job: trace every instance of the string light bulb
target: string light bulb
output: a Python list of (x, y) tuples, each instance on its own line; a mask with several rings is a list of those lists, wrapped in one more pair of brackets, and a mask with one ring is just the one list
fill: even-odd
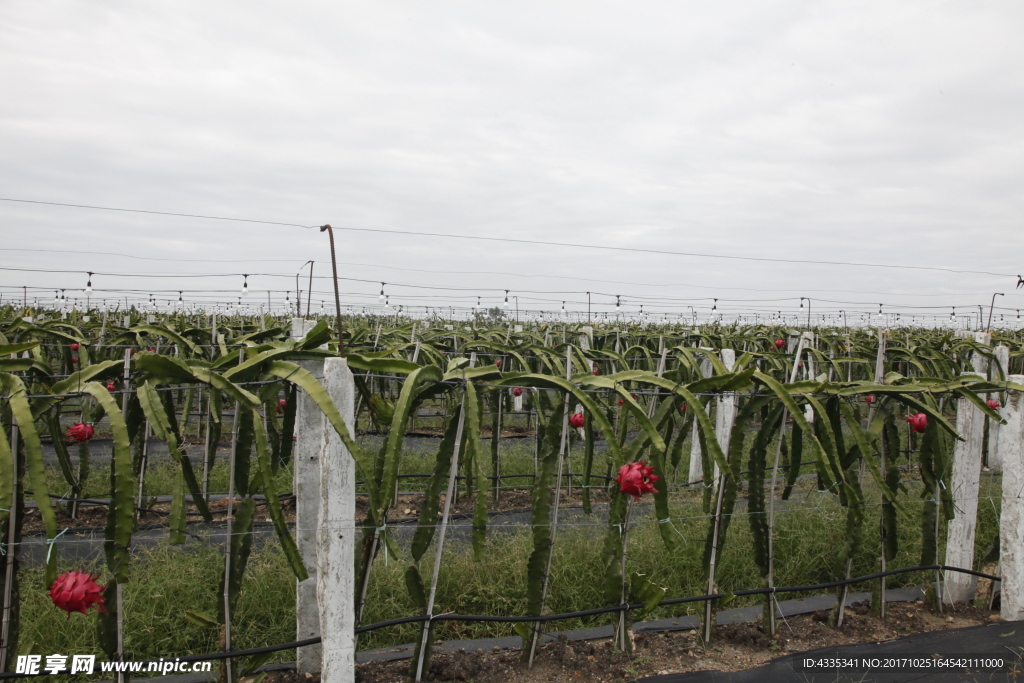
[(620, 310), (621, 306), (620, 295), (616, 295), (616, 302), (615, 306), (617, 311)]
[(91, 279), (93, 272), (88, 272), (88, 278), (86, 287), (84, 291), (86, 293), (91, 293), (93, 290)]
[(384, 304), (386, 300), (386, 296), (384, 291), (384, 287), (386, 283), (382, 282), (381, 283), (381, 288), (379, 298), (379, 302)]
[(505, 296), (503, 306), (506, 310), (509, 309), (509, 301), (508, 296), (509, 290), (505, 290)]
[(244, 281), (243, 282), (243, 286), (240, 293), (244, 296), (248, 295), (249, 291), (247, 282), (248, 274), (243, 274)]

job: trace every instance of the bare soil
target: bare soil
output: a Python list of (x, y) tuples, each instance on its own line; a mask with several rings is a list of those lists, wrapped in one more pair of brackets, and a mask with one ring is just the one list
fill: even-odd
[[(519, 651), (504, 650), (446, 653), (436, 653), (430, 666), (430, 679), (437, 681), (472, 681), (476, 683), (620, 682), (660, 674), (713, 670), (728, 672), (754, 668), (783, 655), (830, 646), (884, 641), (916, 633), (977, 625), (998, 619), (997, 614), (965, 605), (945, 608), (943, 614), (932, 612), (923, 602), (891, 603), (888, 617), (884, 621), (874, 617), (866, 603), (857, 603), (847, 611), (843, 627), (836, 629), (828, 626), (828, 611), (794, 617), (780, 622), (779, 633), (774, 639), (761, 631), (758, 623), (721, 626), (710, 643), (703, 643), (695, 631), (636, 635), (634, 653), (615, 652), (610, 641), (571, 642), (564, 639), (540, 649), (532, 669), (527, 669)], [(356, 680), (360, 683), (407, 683), (409, 661), (369, 662), (358, 666)], [(319, 677), (287, 672), (270, 672), (263, 683), (319, 683)]]
[[(489, 512), (530, 509), (532, 505), (530, 490), (513, 490), (503, 489), (500, 493), (497, 502), (492, 501), (493, 495), (491, 491), (487, 492)], [(400, 495), (391, 510), (389, 520), (414, 519), (418, 517), (423, 498), (423, 494)], [(473, 514), (476, 501), (476, 494), (456, 498), (451, 507), (452, 514)], [(560, 507), (578, 506), (582, 504), (581, 489), (573, 488), (570, 495), (563, 489), (560, 501)], [(591, 504), (609, 503), (610, 498), (605, 491), (598, 489), (591, 489)], [(359, 495), (356, 501), (356, 519), (365, 517), (367, 510), (367, 502), (365, 496)], [(440, 495), (440, 509), (442, 509), (447, 495)]]

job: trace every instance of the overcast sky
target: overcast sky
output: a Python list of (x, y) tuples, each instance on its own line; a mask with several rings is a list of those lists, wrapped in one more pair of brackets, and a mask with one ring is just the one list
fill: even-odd
[[(800, 312), (799, 296), (811, 297), (813, 313), (885, 310), (948, 320), (952, 305), (976, 311), (996, 291), (1008, 325), (1024, 304), (1024, 289), (1015, 290), (1024, 244), (1024, 5), (1018, 2), (389, 2), (51, 2), (4, 0), (0, 13), (0, 197), (254, 219), (304, 225), (458, 234), (736, 256), (930, 266), (996, 275), (735, 260), (338, 230), (339, 275), (369, 282), (341, 281), (343, 305), (376, 305), (381, 280), (393, 306), (467, 306), (501, 302), (506, 288), (522, 309), (585, 310), (589, 290), (594, 311), (613, 312), (617, 293), (626, 311), (708, 316), (716, 296), (718, 314)], [(312, 259), (317, 277), (329, 274), (328, 239), (316, 229), (112, 212), (0, 201), (0, 265), (77, 272), (68, 274), (0, 271), (4, 302), (22, 293), (52, 301), (54, 288), (82, 294), (87, 272), (134, 274), (231, 274), (217, 278), (93, 276), (94, 296), (129, 296), (237, 301), (244, 273), (280, 273), (291, 277), (251, 276), (249, 302), (294, 300), (294, 273)], [(313, 306), (329, 296), (330, 280), (317, 278)], [(157, 260), (72, 252), (111, 252)]]

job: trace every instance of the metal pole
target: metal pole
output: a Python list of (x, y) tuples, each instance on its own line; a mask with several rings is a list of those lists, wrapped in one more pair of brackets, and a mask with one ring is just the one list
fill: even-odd
[(991, 322), (994, 306), (994, 300), (996, 296), (1004, 296), (1004, 293), (993, 293), (990, 305), (990, 310), (986, 327), (986, 331), (989, 331), (991, 326)]
[[(233, 507), (235, 467), (237, 456), (239, 422), (241, 402), (235, 401), (235, 413), (233, 422), (231, 454), (229, 464), (229, 473), (228, 490), (226, 502), (226, 530), (224, 576), (224, 586), (222, 595), (224, 614), (224, 652), (230, 652), (232, 648), (231, 614), (230, 605), (231, 562), (232, 558), (231, 546), (233, 523)], [(232, 672), (233, 660), (229, 658), (224, 660), (226, 680), (230, 683), (234, 680)], [(241, 347), (239, 357), (239, 364), (243, 364), (245, 357), (245, 348)]]
[(329, 236), (331, 252), (334, 287), (336, 306), (336, 323), (338, 338), (338, 349), (339, 353), (342, 357), (346, 356), (344, 344), (342, 336), (342, 329), (340, 305), (340, 296), (337, 275), (337, 271), (335, 246), (332, 227), (328, 224), (320, 227), (321, 232), (327, 231)]
[[(554, 492), (554, 503), (551, 518), (551, 544), (553, 548), (557, 533), (561, 488), (564, 460), (568, 442), (568, 429), (570, 395), (567, 391), (564, 399), (563, 416), (563, 421), (560, 444), (557, 477)], [(533, 622), (533, 635), (529, 653), (528, 666), (531, 669), (540, 637), (540, 622)], [(549, 553), (542, 584), (541, 613), (546, 600), (551, 564), (553, 553)], [(572, 346), (568, 345), (566, 351), (566, 379), (571, 381), (572, 355)], [(538, 416), (538, 432), (540, 429), (540, 422)]]
[(12, 479), (13, 483), (8, 520), (8, 529), (6, 549), (6, 562), (3, 601), (3, 609), (2, 628), (0, 634), (0, 672), (6, 671), (7, 658), (10, 647), (10, 616), (12, 609), (12, 594), (15, 557), (17, 553), (14, 545), (17, 508), (18, 466), (17, 446), (18, 442), (18, 428), (17, 424), (12, 424), (10, 439), (13, 466)]
[[(786, 430), (786, 423), (788, 416), (788, 409), (783, 409), (781, 425), (775, 452), (771, 483), (769, 490), (768, 528), (768, 588), (774, 588), (774, 568), (773, 539), (775, 498), (774, 493), (777, 480), (781, 450)], [(796, 352), (789, 380), (790, 385), (795, 382), (799, 360), (804, 348), (806, 338), (801, 335)], [(776, 629), (776, 616), (777, 602), (774, 591), (771, 595), (769, 614), (769, 635), (774, 637)], [(798, 465), (791, 460), (790, 467), (794, 467)]]
[(425, 658), (425, 652), (430, 632), (431, 621), (439, 574), (444, 542), (449, 520), (451, 502), (454, 496), (458, 466), (459, 451), (464, 425), (466, 410), (466, 399), (464, 391), (462, 407), (460, 412), (448, 482), (441, 524), (439, 529), (430, 592), (428, 597), (426, 614), (428, 618), (423, 624), (415, 681), (422, 681), (423, 666)]
[(310, 313), (310, 308), (312, 296), (313, 276), (313, 270), (315, 262), (311, 260), (309, 262), (310, 267), (309, 282), (309, 287), (307, 295), (307, 310), (306, 317), (308, 320)]

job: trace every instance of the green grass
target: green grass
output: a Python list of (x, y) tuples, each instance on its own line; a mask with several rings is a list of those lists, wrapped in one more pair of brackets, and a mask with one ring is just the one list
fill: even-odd
[[(168, 495), (173, 489), (179, 467), (176, 462), (169, 459), (151, 463), (147, 466), (143, 486), (144, 496)], [(110, 470), (109, 463), (93, 464), (84, 487), (83, 498), (108, 498), (110, 494)], [(222, 494), (228, 490), (229, 466), (225, 460), (218, 460), (210, 472), (210, 482), (209, 491)], [(58, 496), (70, 493), (70, 488), (58, 466), (46, 466), (47, 485), (50, 493)], [(279, 469), (275, 479), (277, 491), (283, 493), (291, 491), (293, 477), (291, 463)], [(202, 464), (193, 461), (193, 467), (197, 477), (201, 483), (202, 471)], [(258, 470), (254, 457), (250, 467), (251, 476), (255, 477)]]
[[(223, 561), (219, 549), (192, 544), (187, 549), (164, 546), (140, 552), (134, 561), (132, 579), (125, 589), (126, 649), (137, 659), (211, 652), (218, 650), (218, 631), (202, 628), (184, 619), (185, 610), (216, 615), (216, 588)], [(490, 533), (486, 557), (477, 563), (467, 543), (446, 544), (434, 613), (525, 615), (526, 564), (533, 545), (528, 529), (514, 533)], [(816, 492), (814, 478), (803, 479), (788, 503), (779, 503), (775, 534), (776, 586), (820, 584), (840, 578), (835, 556), (845, 540), (846, 513), (834, 496)], [(666, 551), (655, 518), (640, 518), (629, 533), (628, 570), (641, 572), (666, 589), (669, 598), (704, 594), (701, 560), (709, 521), (701, 509), (699, 489), (674, 489), (671, 495), (671, 513), (679, 532), (677, 548)], [(235, 647), (242, 648), (294, 641), (294, 579), (276, 543), (272, 542), (252, 554), (235, 619)], [(600, 542), (607, 527), (596, 518), (560, 530), (554, 549), (547, 611), (554, 613), (578, 611), (603, 605), (600, 588), (604, 568)], [(92, 615), (67, 617), (48, 602), (40, 568), (26, 568), (22, 574), (22, 642), (34, 641), (40, 653), (99, 653)], [(417, 614), (404, 582), (405, 562), (378, 558), (372, 571), (364, 624)], [(718, 568), (717, 583), (722, 591), (762, 587), (763, 580), (753, 558), (751, 535), (745, 509), (738, 505)], [(912, 475), (905, 475), (907, 515), (899, 519), (900, 552), (889, 568), (917, 565), (920, 555), (921, 483)], [(853, 564), (853, 576), (876, 572), (879, 553), (879, 495), (873, 481), (864, 483), (867, 502), (863, 545)], [(999, 478), (993, 476), (982, 479), (976, 546), (977, 567), (998, 536)], [(528, 438), (501, 441), (502, 473), (533, 473), (534, 441)], [(436, 638), (459, 639), (513, 634), (511, 625), (444, 622), (438, 625)], [(366, 634), (359, 641), (364, 649), (414, 641), (419, 627), (407, 624)], [(163, 460), (147, 469), (146, 496), (167, 493), (174, 479), (175, 463)], [(401, 456), (401, 473), (429, 473), (432, 469), (435, 444), (421, 451), (406, 447)], [(86, 496), (106, 497), (109, 483), (107, 466), (97, 466), (87, 482)], [(551, 631), (612, 622), (611, 614), (550, 624)], [(889, 579), (890, 588), (932, 581), (933, 575), (913, 572)], [(218, 461), (211, 475), (211, 491), (227, 490), (227, 464)], [(649, 619), (699, 612), (701, 603), (658, 609)], [(68, 488), (58, 468), (48, 468), (51, 492), (62, 493)], [(575, 444), (567, 470), (582, 471), (583, 445)], [(284, 467), (277, 476), (278, 492), (291, 490), (291, 467)], [(485, 440), (480, 450), (485, 471), (490, 472), (489, 444)], [(421, 489), (426, 479), (408, 479), (401, 490)], [(594, 473), (605, 474), (605, 457), (597, 453)], [(679, 470), (686, 473), (689, 448), (685, 445)], [(294, 651), (278, 653), (275, 662), (294, 659)], [(731, 606), (759, 603), (759, 598), (737, 599)], [(421, 569), (427, 583), (432, 562), (425, 560)], [(504, 485), (527, 487), (529, 479), (512, 480)], [(940, 533), (940, 558), (944, 552), (945, 530)], [(870, 585), (852, 587), (853, 591), (869, 591)], [(369, 446), (375, 440), (367, 435), (360, 439)], [(62, 563), (61, 571), (78, 568)], [(746, 497), (741, 488), (738, 503)]]
[[(199, 628), (184, 617), (187, 610), (216, 616), (217, 587), (224, 559), (218, 549), (207, 546), (184, 548), (163, 546), (140, 552), (134, 561), (131, 580), (124, 586), (125, 649), (129, 659), (146, 659), (212, 652), (218, 649), (219, 630)], [(295, 640), (294, 607), (295, 581), (282, 554), (276, 547), (268, 547), (250, 558), (237, 609), (233, 638), (235, 647), (240, 649)], [(34, 643), (35, 651), (44, 654), (96, 654), (104, 658), (97, 639), (95, 614), (69, 616), (52, 605), (45, 590), (42, 568), (32, 567), (21, 570), (22, 600), (20, 650)], [(282, 653), (280, 661), (293, 659), (293, 653)]]
[[(134, 562), (131, 582), (125, 587), (126, 648), (136, 660), (217, 651), (218, 631), (201, 628), (184, 619), (185, 610), (216, 615), (216, 588), (223, 558), (217, 549), (202, 545), (185, 548), (164, 546), (141, 552)], [(467, 543), (446, 545), (434, 613), (521, 615), (526, 613), (526, 565), (532, 545), (528, 530), (512, 534), (490, 534), (486, 558), (476, 563)], [(794, 503), (778, 515), (775, 538), (777, 586), (802, 585), (832, 581), (840, 576), (834, 557), (845, 536), (845, 512), (830, 495), (804, 490), (794, 494)], [(701, 562), (707, 523), (696, 504), (679, 500), (672, 505), (680, 542), (674, 551), (666, 551), (653, 518), (642, 519), (629, 531), (628, 570), (643, 573), (667, 589), (668, 598), (703, 594)], [(294, 580), (276, 543), (269, 543), (250, 559), (235, 621), (235, 647), (255, 647), (294, 640)], [(554, 547), (548, 612), (571, 612), (603, 605), (599, 589), (603, 568), (600, 542), (607, 527), (563, 526)], [(48, 601), (39, 568), (26, 568), (22, 574), (22, 642), (34, 641), (41, 652), (99, 653), (92, 616), (73, 615), (68, 619)], [(418, 613), (404, 584), (405, 563), (380, 557), (373, 568), (364, 622), (371, 623)], [(721, 590), (736, 590), (763, 586), (763, 580), (753, 560), (747, 516), (738, 513), (732, 521), (717, 577)], [(899, 521), (901, 551), (889, 568), (917, 565), (920, 551), (919, 504), (907, 504), (908, 518)], [(854, 562), (853, 575), (865, 575), (877, 570), (878, 546), (878, 506), (868, 508), (864, 529), (864, 546)], [(445, 622), (438, 626), (436, 638), (451, 639), (512, 635), (510, 625)], [(413, 641), (418, 628), (413, 624), (368, 633), (360, 639), (360, 647), (373, 648)], [(984, 499), (979, 507), (978, 560), (998, 533), (998, 508)], [(549, 625), (552, 631), (610, 622), (610, 614), (586, 620), (569, 620)], [(930, 581), (932, 574), (911, 573), (889, 579), (890, 588)], [(700, 603), (658, 609), (650, 618), (697, 613)], [(757, 604), (758, 598), (745, 598), (730, 605)], [(276, 661), (292, 660), (293, 652), (280, 652)], [(998, 496), (998, 482), (982, 483)], [(429, 582), (429, 560), (422, 568)], [(869, 502), (877, 502), (877, 494), (869, 493)], [(871, 590), (868, 584), (852, 590)]]

